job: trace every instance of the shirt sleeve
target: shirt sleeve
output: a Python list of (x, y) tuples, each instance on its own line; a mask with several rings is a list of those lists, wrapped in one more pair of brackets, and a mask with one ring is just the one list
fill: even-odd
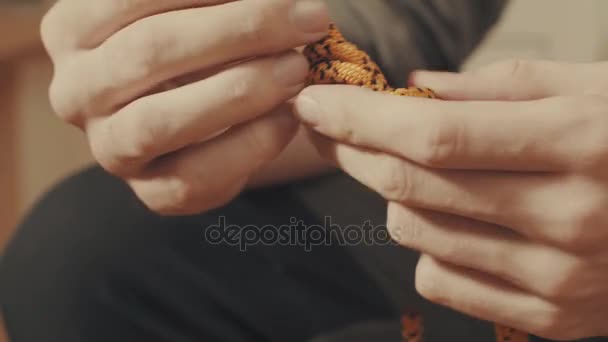
[(389, 80), (394, 86), (403, 86), (409, 72), (418, 68), (456, 71), (464, 61), (481, 41), (489, 30), (497, 21), (508, 0), (326, 0), (333, 19), (346, 37), (357, 44), (374, 58), (386, 73)]

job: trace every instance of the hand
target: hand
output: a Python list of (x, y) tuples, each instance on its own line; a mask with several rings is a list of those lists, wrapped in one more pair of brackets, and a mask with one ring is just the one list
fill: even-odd
[(400, 244), (421, 251), (422, 255), (417, 270), (417, 289), (424, 297), (468, 314), (553, 339), (570, 339), (608, 334), (608, 162), (608, 63), (588, 64), (566, 64), (518, 61), (497, 64), (476, 72), (463, 74), (420, 72), (414, 74), (413, 84), (435, 89), (443, 100), (398, 97), (347, 86), (321, 86), (308, 88), (296, 99), (295, 110), (300, 119), (322, 135), (315, 135), (319, 152), (357, 179), (382, 195), (389, 201), (387, 224), (392, 235)]
[(169, 0), (161, 1), (139, 0), (112, 0), (96, 1), (60, 0), (44, 18), (41, 30), (45, 45), (55, 65), (55, 73), (50, 92), (51, 104), (60, 117), (86, 131), (95, 159), (108, 171), (125, 179), (148, 207), (162, 214), (185, 214), (194, 213), (222, 205), (239, 193), (252, 174), (277, 156), (294, 136), (298, 124), (281, 105), (303, 89), (309, 66), (305, 58), (291, 49), (325, 36), (329, 21), (327, 10), (322, 1), (268, 0)]

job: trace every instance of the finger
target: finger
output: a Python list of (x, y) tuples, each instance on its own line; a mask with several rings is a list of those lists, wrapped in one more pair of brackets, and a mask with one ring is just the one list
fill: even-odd
[(193, 214), (218, 207), (226, 203), (239, 193), (247, 182), (250, 175), (262, 166), (277, 157), (297, 132), (298, 123), (282, 108), (271, 115), (263, 116), (249, 123), (236, 126), (225, 133), (209, 141), (180, 151), (160, 159), (135, 178), (131, 178), (129, 182), (140, 199), (151, 209), (164, 215), (178, 215)]
[(97, 46), (113, 34), (133, 22), (146, 17), (164, 12), (196, 7), (202, 7), (226, 3), (234, 0), (171, 0), (159, 1), (139, 0), (121, 1), (117, 0), (99, 1), (59, 0), (45, 16), (41, 26), (44, 39), (50, 52), (55, 52), (60, 50), (89, 49)]
[(588, 290), (587, 286), (580, 286), (582, 278), (573, 276), (586, 274), (582, 271), (584, 263), (577, 257), (553, 247), (533, 242), (506, 228), (457, 216), (424, 210), (408, 208), (392, 201), (388, 208), (387, 226), (392, 237), (402, 246), (417, 250), (445, 262), (475, 270), (491, 275), (538, 296), (553, 301), (576, 300), (583, 299)]
[(426, 255), (422, 255), (416, 270), (416, 289), (422, 296), (431, 301), (477, 318), (493, 322), (527, 332), (539, 336), (562, 339), (568, 338), (572, 330), (566, 328), (574, 326), (571, 322), (559, 322), (561, 310), (558, 306), (531, 294), (519, 290), (493, 277), (468, 269), (450, 265)]
[(411, 74), (410, 81), (413, 85), (418, 86), (424, 84), (431, 86), (443, 99), (450, 100), (513, 100), (517, 101), (539, 99), (553, 96), (575, 94), (581, 91), (581, 84), (571, 84), (572, 72), (576, 64), (565, 64), (547, 61), (533, 61), (509, 60), (509, 61), (492, 64), (474, 72), (456, 73), (418, 71)]
[[(120, 106), (159, 84), (184, 74), (254, 57), (282, 52), (319, 38), (326, 34), (329, 21), (326, 7), (320, 0), (310, 1), (279, 0), (245, 0), (217, 6), (169, 12), (153, 16), (133, 23), (112, 36), (96, 49), (82, 53), (75, 61), (69, 60), (57, 67), (63, 71), (54, 82), (60, 93), (67, 94), (62, 101), (66, 103), (60, 110), (70, 113), (80, 110), (83, 104), (87, 104), (88, 115), (102, 115), (113, 111)], [(80, 82), (74, 82), (73, 77), (80, 74), (87, 74), (87, 86), (83, 88)]]
[(321, 156), (331, 161), (347, 173), (388, 200), (411, 206), (460, 216), (508, 227), (527, 237), (555, 245), (568, 250), (594, 250), (598, 248), (597, 240), (605, 238), (602, 230), (587, 227), (608, 224), (606, 216), (601, 208), (605, 207), (606, 189), (590, 179), (560, 174), (459, 171), (430, 169), (397, 157), (338, 143), (318, 134), (310, 136)]
[(410, 79), (411, 85), (429, 87), (437, 92), (442, 99), (451, 100), (495, 100), (518, 101), (539, 99), (549, 97), (587, 94), (593, 86), (593, 80), (598, 78), (597, 72), (605, 68), (599, 68), (592, 64), (586, 63), (564, 63), (549, 61), (534, 61), (511, 60), (492, 64), (474, 72), (454, 73), (419, 71), (412, 73)]
[(306, 78), (308, 71), (308, 63), (302, 55), (293, 52), (278, 56), (254, 60), (226, 70), (204, 80), (168, 91), (141, 98), (125, 107), (116, 114), (100, 120), (92, 120), (87, 128), (93, 153), (102, 166), (112, 173), (127, 176), (139, 171), (146, 164), (157, 157), (190, 145), (198, 143), (216, 133), (237, 124), (248, 121), (271, 110), (295, 95), (304, 85), (297, 85)]
[(316, 86), (305, 89), (296, 99), (295, 112), (301, 120), (320, 133), (339, 141), (393, 154), (434, 168), (508, 170), (513, 171), (557, 171), (584, 168), (595, 168), (605, 164), (605, 147), (608, 142), (608, 116), (604, 113), (608, 105), (608, 99), (599, 96), (561, 97), (526, 102), (462, 101), (445, 101), (393, 96), (351, 86)]
[(419, 71), (411, 74), (410, 83), (415, 86), (432, 88), (443, 100), (494, 100), (517, 101), (539, 99), (547, 97), (592, 94), (602, 94), (608, 90), (608, 84), (605, 80), (608, 75), (608, 63), (591, 64), (587, 63), (561, 63), (550, 61), (533, 61), (512, 60), (496, 63), (473, 72), (459, 73), (454, 73)]

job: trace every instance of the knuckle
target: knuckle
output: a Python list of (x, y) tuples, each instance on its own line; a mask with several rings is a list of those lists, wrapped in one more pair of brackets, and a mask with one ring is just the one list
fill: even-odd
[(109, 173), (115, 175), (120, 175), (122, 168), (116, 163), (115, 163), (108, 150), (109, 149), (106, 143), (104, 138), (102, 138), (90, 135), (89, 138), (89, 143), (92, 155), (101, 167)]
[[(117, 63), (117, 61), (130, 61), (128, 64), (134, 68), (127, 72), (133, 73), (138, 64), (133, 62), (141, 50), (135, 49), (129, 49), (133, 54), (127, 59), (127, 52), (123, 49), (113, 48), (116, 44), (114, 40), (112, 43), (107, 42), (107, 43), (101, 45), (94, 50), (94, 55), (92, 64), (96, 66), (98, 70), (98, 74), (104, 76), (108, 79), (116, 80), (118, 85), (120, 79), (124, 79), (124, 74), (122, 74), (122, 70), (118, 70), (123, 63)], [(110, 87), (110, 83), (106, 81), (106, 84), (100, 87), (99, 92), (102, 93), (108, 89), (105, 88)]]
[(268, 20), (266, 14), (269, 9), (259, 9), (254, 11), (237, 25), (237, 29), (242, 39), (250, 44), (258, 46), (266, 46), (271, 30), (268, 29), (267, 24)]
[(581, 226), (579, 222), (582, 219), (576, 218), (570, 218), (571, 222), (563, 225), (560, 230), (556, 238), (558, 244), (563, 247), (571, 251), (575, 251), (579, 250), (588, 244), (588, 235), (585, 229)]
[(197, 182), (191, 179), (177, 179), (172, 182), (168, 199), (164, 206), (157, 208), (158, 212), (163, 215), (188, 214), (193, 213), (194, 209), (193, 208), (199, 196), (200, 186), (199, 182)]
[(388, 231), (392, 239), (401, 245), (413, 248), (417, 247), (421, 238), (423, 221), (415, 214), (409, 211), (410, 210), (393, 203), (389, 204), (389, 205), (388, 213), (389, 219)]
[(205, 204), (204, 208), (200, 208), (200, 202), (198, 208), (196, 208), (196, 212), (200, 212), (202, 210), (208, 210), (216, 208), (223, 206), (228, 203), (236, 197), (242, 190), (248, 182), (248, 177), (243, 177), (240, 179), (231, 181), (230, 184), (227, 184), (221, 187), (214, 187), (213, 190), (205, 194), (205, 200), (201, 202)]
[(240, 108), (247, 108), (252, 114), (267, 112), (278, 106), (286, 100), (285, 90), (281, 85), (277, 83), (273, 75), (274, 58), (265, 58), (258, 60), (249, 62), (235, 67), (225, 72), (227, 76), (224, 88), (223, 97), (234, 106)]
[(572, 113), (581, 113), (578, 117), (579, 123), (585, 129), (578, 129), (577, 132), (585, 132), (580, 137), (580, 145), (583, 149), (580, 158), (582, 161), (583, 167), (592, 168), (608, 164), (608, 98), (597, 95), (588, 95), (586, 96), (577, 98), (572, 101)]
[(256, 152), (260, 156), (264, 155), (274, 148), (270, 143), (268, 137), (263, 133), (264, 129), (260, 127), (262, 125), (256, 125), (247, 130), (243, 138), (244, 146), (248, 146), (251, 150)]
[[(158, 30), (151, 24), (148, 30), (138, 30), (128, 31), (125, 43), (127, 48), (116, 52), (120, 57), (127, 52), (129, 57), (134, 59), (134, 63), (128, 67), (133, 69), (133, 73), (137, 76), (144, 78), (149, 77), (154, 71), (156, 66), (162, 64), (167, 51), (174, 51), (179, 48), (177, 40), (169, 39), (159, 39)], [(133, 54), (133, 51), (140, 51), (140, 53)]]
[(54, 75), (49, 86), (48, 94), (51, 107), (58, 117), (64, 121), (73, 124), (77, 122), (81, 119), (81, 112), (78, 108), (77, 101), (68, 77), (66, 76), (64, 71), (57, 67)]
[(115, 165), (118, 170), (126, 170), (131, 169), (145, 162), (145, 161), (153, 159), (156, 148), (156, 144), (154, 138), (155, 135), (146, 129), (143, 129), (134, 135), (129, 146), (126, 146), (121, 149), (116, 149), (112, 157), (112, 164)]
[(102, 141), (93, 138), (90, 142), (91, 153), (99, 165), (105, 170), (109, 173), (116, 176), (124, 176), (129, 175), (128, 168), (126, 164), (120, 162), (118, 157), (110, 151), (108, 146)]
[(563, 263), (549, 271), (551, 273), (548, 274), (544, 283), (545, 287), (541, 291), (544, 298), (553, 302), (559, 302), (570, 299), (576, 296), (577, 284), (580, 284), (580, 277), (582, 270), (582, 264), (577, 262), (576, 263), (564, 264)]
[[(275, 75), (277, 66), (286, 55), (280, 56), (268, 57), (245, 64), (242, 68), (236, 67), (237, 72), (233, 74), (233, 83), (237, 84), (241, 82), (240, 86), (245, 88), (248, 92), (248, 97), (244, 98), (248, 102), (248, 106), (252, 106), (258, 111), (262, 110), (266, 111), (276, 107), (295, 95), (292, 87), (288, 87), (278, 81)], [(306, 75), (302, 75), (302, 81), (304, 83)], [(296, 70), (290, 70), (287, 72), (299, 72)]]
[(472, 251), (476, 249), (471, 249), (473, 242), (469, 239), (465, 239), (461, 238), (453, 241), (442, 246), (442, 248), (438, 249), (436, 256), (437, 257), (442, 260), (458, 260), (467, 259), (473, 256)]
[[(151, 27), (145, 30), (125, 29), (121, 34), (120, 38), (111, 40), (95, 49), (97, 58), (96, 61), (97, 67), (104, 72), (105, 78), (104, 88), (100, 92), (105, 92), (110, 90), (118, 84), (136, 80), (146, 79), (152, 76), (155, 70), (155, 66), (159, 64), (167, 50), (172, 51), (176, 50), (175, 42), (161, 39), (158, 39), (158, 31)], [(126, 64), (120, 61), (128, 61)]]
[(269, 18), (281, 18), (286, 16), (287, 9), (294, 3), (290, 0), (265, 0), (255, 4), (249, 11), (247, 16), (237, 24), (237, 31), (241, 39), (248, 43), (264, 49), (272, 48), (271, 44), (275, 44), (278, 40), (274, 37), (280, 36), (284, 30), (277, 27), (278, 20), (269, 20)]
[(603, 221), (603, 205), (605, 201), (596, 199), (591, 196), (585, 200), (581, 200), (577, 204), (571, 203), (568, 209), (564, 209), (562, 216), (562, 224), (557, 237), (558, 242), (569, 250), (576, 251), (590, 247), (594, 242), (596, 236), (594, 227), (598, 225), (598, 223)]
[(71, 116), (69, 102), (65, 96), (66, 92), (66, 88), (59, 75), (57, 71), (56, 71), (50, 84), (49, 89), (49, 98), (51, 107), (53, 110), (61, 119), (66, 120)]
[(592, 204), (590, 204), (575, 211), (572, 215), (571, 220), (569, 225), (571, 226), (570, 233), (567, 240), (575, 246), (581, 244), (585, 244), (588, 234), (586, 234), (591, 225), (597, 222), (602, 209)]
[(240, 191), (244, 187), (245, 181), (233, 182), (230, 186), (222, 187), (196, 180), (195, 177), (190, 178), (176, 176), (162, 181), (160, 186), (165, 188), (162, 190), (163, 196), (159, 196), (155, 194), (146, 195), (145, 192), (137, 195), (147, 207), (152, 211), (163, 216), (192, 215), (223, 206), (234, 198)]
[(287, 31), (282, 23), (285, 23), (285, 18), (289, 16), (288, 11), (294, 5), (294, 0), (264, 0), (257, 3), (249, 8), (248, 15), (236, 25), (237, 34), (249, 44), (254, 44), (263, 49), (273, 49), (281, 42), (288, 38), (284, 35)]
[(430, 125), (421, 140), (422, 145), (418, 161), (426, 166), (433, 167), (440, 167), (445, 165), (456, 153), (462, 144), (461, 137), (461, 133), (462, 129), (459, 125), (449, 121), (443, 120), (435, 120), (434, 124)]
[(556, 307), (552, 307), (539, 314), (535, 320), (530, 332), (538, 336), (558, 341), (565, 341), (575, 339), (578, 337), (578, 329), (580, 329), (580, 322), (576, 322), (560, 308)]
[(255, 95), (254, 94), (256, 85), (254, 79), (249, 77), (244, 77), (237, 80), (229, 87), (228, 92), (229, 97), (233, 102), (243, 106), (247, 106), (252, 104), (255, 99)]
[(388, 199), (399, 202), (406, 202), (413, 197), (414, 187), (414, 183), (412, 179), (413, 172), (410, 166), (407, 166), (398, 159), (391, 156), (387, 156), (381, 159), (383, 160), (379, 166), (382, 177), (378, 177), (379, 184), (378, 189), (380, 193)]
[(39, 30), (41, 39), (44, 46), (46, 50), (50, 53), (54, 50), (54, 46), (53, 41), (55, 37), (53, 33), (54, 31), (54, 18), (53, 20), (54, 11), (56, 7), (54, 5), (43, 17), (40, 23)]
[(42, 18), (38, 27), (41, 40), (45, 49), (49, 54), (50, 58), (54, 61), (62, 48), (69, 32), (63, 30), (62, 22), (59, 18), (61, 9), (56, 2), (45, 14)]
[(549, 336), (554, 337), (561, 335), (559, 330), (560, 328), (561, 312), (557, 309), (550, 309), (537, 316), (538, 320), (535, 320), (535, 324), (534, 329), (537, 334), (547, 337)]
[(197, 201), (199, 190), (194, 181), (185, 178), (173, 176), (159, 181), (155, 186), (162, 187), (160, 192), (164, 195), (160, 196), (156, 193), (140, 192), (138, 195), (144, 204), (151, 210), (160, 215), (166, 216), (177, 215), (185, 215), (194, 213), (193, 208)]
[(531, 72), (534, 68), (533, 62), (528, 61), (522, 59), (515, 58), (509, 59), (504, 61), (499, 64), (499, 67), (502, 71), (505, 76), (509, 76), (515, 78), (521, 79), (522, 78), (528, 78)]
[[(142, 124), (137, 126), (135, 119), (132, 129), (127, 125), (122, 126), (122, 123), (118, 123), (110, 118), (104, 123), (100, 133), (95, 139), (91, 139), (91, 150), (96, 159), (104, 169), (113, 174), (118, 175), (126, 175), (156, 156), (160, 134), (157, 126)], [(139, 115), (133, 115), (132, 118), (143, 117)], [(115, 126), (121, 125), (119, 128)]]
[[(133, 132), (132, 139), (125, 149), (125, 153), (121, 156), (121, 160), (125, 162), (139, 162), (152, 159), (157, 156), (159, 148), (159, 143), (168, 135), (167, 130), (167, 126), (156, 120), (153, 120), (155, 124), (147, 123), (145, 119), (151, 113), (134, 114), (136, 113), (128, 113), (132, 120), (126, 128), (128, 131)], [(133, 109), (136, 111), (139, 109)]]
[(271, 159), (280, 153), (283, 149), (286, 143), (282, 136), (285, 135), (284, 127), (274, 124), (276, 123), (272, 120), (278, 117), (275, 116), (274, 117), (264, 118), (247, 128), (244, 135), (244, 146), (248, 146), (253, 152), (257, 154), (259, 160), (264, 161)]
[[(512, 272), (515, 270), (520, 270), (524, 268), (519, 260), (516, 260), (513, 256), (512, 250), (508, 248), (496, 248), (491, 253), (489, 257), (491, 264), (496, 265), (502, 265), (494, 270), (496, 276), (507, 281), (515, 286), (524, 288), (526, 284), (526, 278), (521, 273), (523, 272)], [(476, 256), (480, 258), (485, 256)]]

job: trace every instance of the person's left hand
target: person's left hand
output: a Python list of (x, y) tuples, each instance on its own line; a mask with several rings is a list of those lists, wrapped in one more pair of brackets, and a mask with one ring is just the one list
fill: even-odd
[(422, 252), (416, 278), (417, 290), (426, 298), (468, 314), (552, 339), (568, 339), (608, 335), (608, 63), (586, 64), (511, 61), (494, 65), (477, 72), (460, 74), (421, 72), (415, 73), (413, 84), (434, 89), (443, 100), (401, 97), (379, 93), (353, 86), (312, 86), (303, 91), (294, 103), (297, 116), (313, 129), (319, 151), (347, 173), (379, 193), (389, 201), (387, 224), (393, 238), (403, 245)]

